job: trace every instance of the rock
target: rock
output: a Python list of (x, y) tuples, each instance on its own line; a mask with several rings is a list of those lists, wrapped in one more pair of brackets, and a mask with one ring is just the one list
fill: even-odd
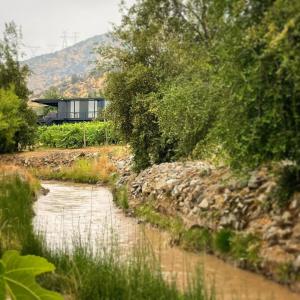
[(237, 219), (234, 214), (231, 213), (227, 216), (222, 216), (220, 221), (220, 225), (223, 226), (233, 226), (237, 221)]
[(200, 206), (198, 207), (204, 210), (208, 209), (209, 205), (209, 203), (207, 199), (205, 197), (198, 206)]
[(192, 210), (193, 215), (194, 214), (198, 214), (199, 212), (199, 208), (198, 207), (194, 207)]
[(45, 188), (42, 186), (40, 190), (41, 194), (45, 196), (46, 195), (50, 192), (50, 190), (46, 188)]
[(292, 233), (292, 229), (291, 228), (287, 228), (285, 229), (279, 229), (277, 233), (277, 234), (280, 240), (281, 239), (286, 239), (290, 237)]
[(269, 245), (273, 245), (277, 243), (277, 239), (278, 237), (277, 235), (279, 228), (274, 226), (272, 226), (268, 228), (263, 235), (263, 239), (267, 241), (268, 241)]
[(293, 210), (297, 209), (299, 206), (299, 200), (296, 198), (294, 198), (291, 202), (289, 206), (290, 209)]
[(283, 247), (286, 252), (294, 254), (299, 254), (300, 252), (300, 245), (299, 243), (295, 243), (291, 241), (288, 241)]
[(285, 211), (282, 216), (281, 219), (282, 224), (285, 225), (291, 225), (292, 223), (292, 216), (290, 212), (289, 211)]
[(292, 235), (293, 239), (299, 240), (300, 242), (300, 222), (296, 224), (293, 229), (293, 233)]
[(255, 173), (253, 173), (250, 178), (248, 182), (248, 187), (251, 189), (255, 189), (259, 187), (261, 182), (260, 177)]
[(299, 254), (293, 262), (293, 267), (295, 271), (299, 271), (300, 269), (300, 256)]

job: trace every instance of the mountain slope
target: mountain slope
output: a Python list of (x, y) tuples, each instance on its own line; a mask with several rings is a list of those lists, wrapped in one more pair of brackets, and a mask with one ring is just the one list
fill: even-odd
[(96, 55), (93, 51), (97, 47), (110, 44), (111, 40), (107, 34), (99, 35), (80, 42), (72, 46), (56, 52), (35, 57), (25, 61), (24, 64), (27, 64), (32, 72), (28, 82), (28, 86), (35, 96), (39, 96), (40, 95), (51, 86), (58, 86), (66, 81), (70, 81), (73, 76), (85, 78), (94, 66), (93, 62), (96, 60)]

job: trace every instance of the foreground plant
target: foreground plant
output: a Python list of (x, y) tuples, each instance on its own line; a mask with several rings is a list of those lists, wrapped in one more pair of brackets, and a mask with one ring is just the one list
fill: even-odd
[(16, 250), (11, 250), (5, 252), (0, 262), (0, 300), (9, 298), (16, 300), (29, 300), (33, 299), (46, 300), (60, 300), (64, 298), (61, 295), (55, 292), (50, 291), (43, 288), (35, 281), (35, 276), (48, 272), (52, 272), (55, 270), (55, 266), (47, 261), (47, 260), (41, 257), (29, 255), (25, 256), (21, 256)]

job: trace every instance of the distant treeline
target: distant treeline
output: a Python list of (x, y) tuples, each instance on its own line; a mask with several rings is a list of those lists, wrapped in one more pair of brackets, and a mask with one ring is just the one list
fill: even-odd
[(220, 159), (235, 167), (254, 167), (265, 161), (287, 159), (300, 161), (300, 0), (268, 0), (234, 0), (230, 1), (218, 0), (140, 0), (124, 13), (122, 24), (114, 30), (114, 35), (120, 42), (121, 48), (103, 48), (99, 50), (104, 57), (99, 63), (99, 67), (107, 71), (105, 95), (110, 101), (111, 118), (117, 125), (125, 139), (131, 144), (134, 154), (136, 169), (143, 169), (151, 164), (173, 160), (183, 157)]
[(37, 141), (43, 145), (48, 147), (67, 148), (79, 148), (85, 146), (93, 146), (102, 145), (106, 143), (111, 144), (119, 142), (119, 137), (117, 133), (110, 122), (98, 122), (94, 122), (74, 123), (66, 123), (61, 125), (41, 126), (38, 128)]

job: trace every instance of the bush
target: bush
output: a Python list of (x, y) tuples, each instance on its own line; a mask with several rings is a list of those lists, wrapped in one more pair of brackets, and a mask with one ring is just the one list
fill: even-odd
[(84, 138), (86, 142), (86, 146), (96, 146), (101, 145), (106, 143), (113, 144), (117, 143), (120, 141), (117, 133), (114, 129), (112, 124), (108, 122), (86, 122), (84, 123), (73, 123), (58, 125), (46, 126), (42, 126), (38, 128), (38, 141), (42, 144), (49, 147), (64, 148), (80, 148), (84, 146)]
[(181, 238), (181, 245), (182, 245), (184, 249), (195, 251), (209, 250), (211, 249), (212, 239), (211, 233), (210, 233), (209, 229), (205, 228), (192, 228), (194, 229), (187, 230), (182, 233)]
[(291, 197), (295, 191), (300, 191), (300, 179), (299, 177), (300, 173), (299, 166), (295, 165), (286, 165), (279, 171), (278, 172), (278, 183), (277, 188), (275, 192), (275, 198), (277, 203), (280, 207), (284, 207), (288, 204)]
[(221, 229), (220, 231), (216, 233), (214, 240), (214, 245), (216, 250), (222, 253), (226, 253), (230, 252), (231, 248), (231, 239), (233, 238), (234, 234), (230, 229)]
[(258, 238), (252, 234), (237, 234), (232, 237), (231, 242), (231, 253), (234, 259), (238, 260), (241, 262), (246, 262), (249, 266), (256, 267), (260, 261), (259, 254), (260, 243)]

